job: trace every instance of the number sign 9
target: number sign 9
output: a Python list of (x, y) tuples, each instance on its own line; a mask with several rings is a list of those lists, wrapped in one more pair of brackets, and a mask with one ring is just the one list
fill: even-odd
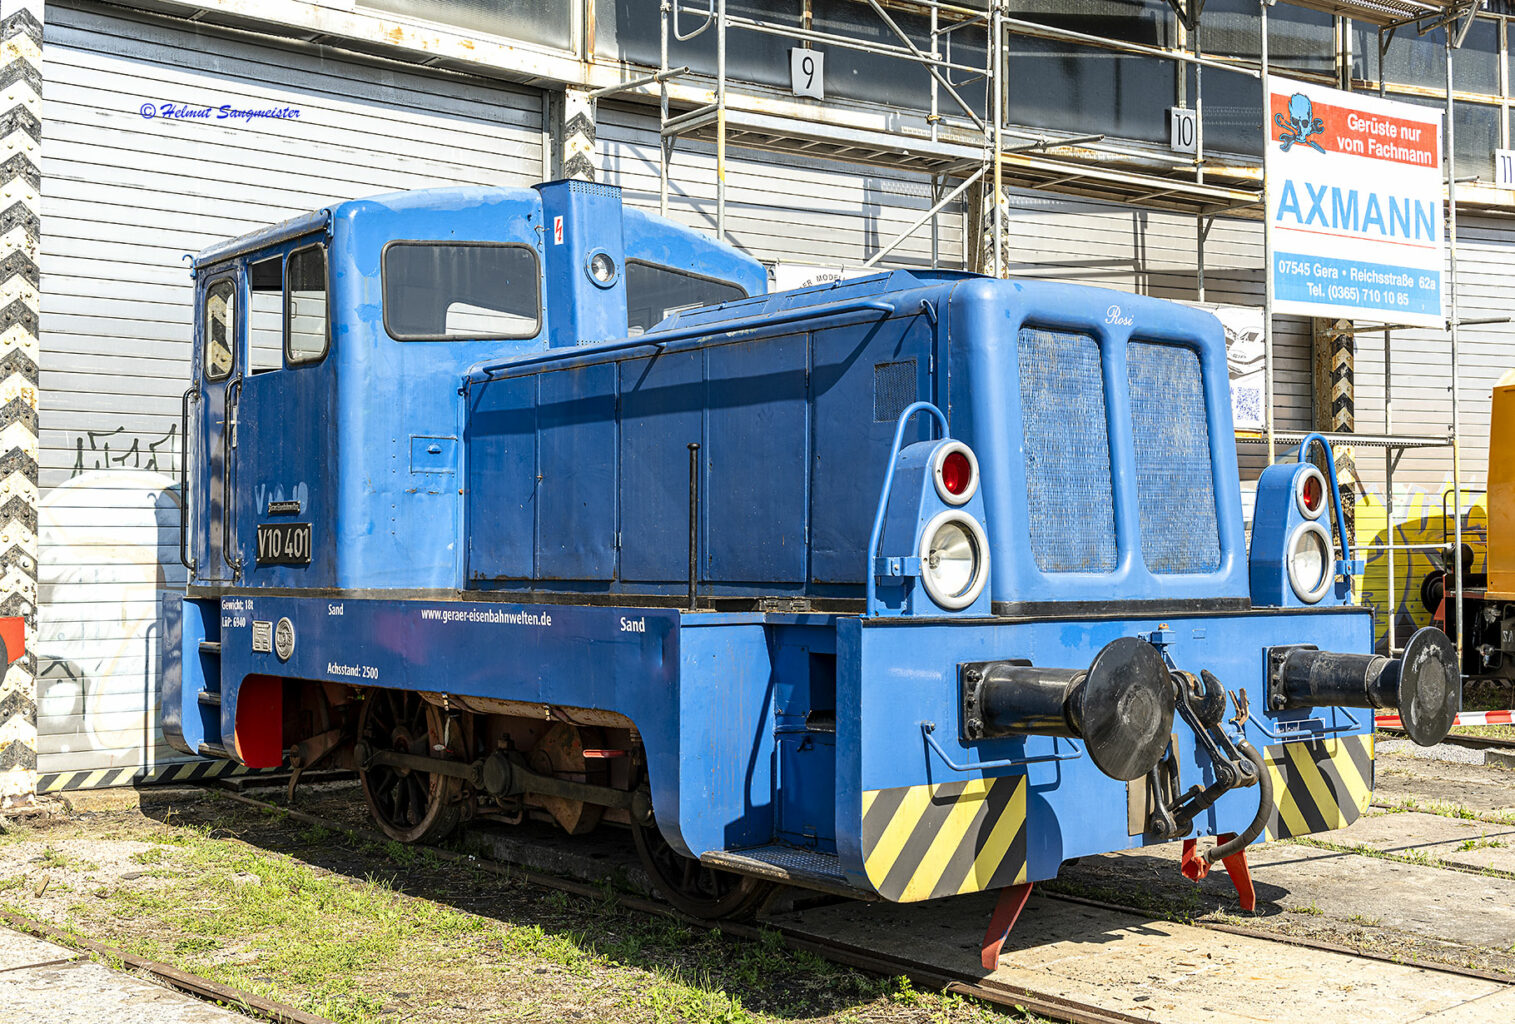
[(797, 47), (790, 49), (792, 89), (793, 95), (814, 98), (820, 100), (824, 100), (824, 55), (822, 51)]

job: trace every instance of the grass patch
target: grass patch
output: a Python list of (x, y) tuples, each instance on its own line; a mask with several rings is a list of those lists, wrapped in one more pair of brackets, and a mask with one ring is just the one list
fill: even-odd
[[(52, 901), (48, 919), (72, 932), (346, 1024), (470, 1024), (521, 1019), (741, 1024), (799, 1021), (1003, 1021), (1006, 1014), (953, 994), (917, 991), (904, 980), (872, 977), (788, 948), (776, 932), (742, 942), (671, 919), (628, 913), (608, 891), (587, 898), (532, 887), (461, 864), (444, 863), (430, 851), (366, 841), (343, 832), (207, 801), (201, 821), (165, 824), (143, 820), (136, 811), (94, 815), (60, 829), (71, 839), (83, 836), (149, 842), (125, 859), (151, 869)], [(0, 905), (36, 917), (37, 905), (22, 882), (36, 879), (62, 855), (51, 845), (29, 873), (0, 889)]]
[(1475, 839), (1469, 839), (1460, 844), (1457, 848), (1458, 852), (1465, 852), (1488, 848), (1502, 848), (1507, 845), (1504, 841), (1496, 839), (1490, 839), (1486, 836), (1481, 836)]
[(1433, 800), (1419, 800), (1413, 797), (1403, 797), (1391, 804), (1383, 804), (1375, 803), (1374, 807), (1388, 814), (1396, 813), (1417, 812), (1464, 820), (1515, 826), (1515, 813), (1504, 811), (1476, 811), (1466, 806), (1447, 801)]
[(1457, 871), (1499, 878), (1515, 879), (1515, 872), (1489, 868), (1474, 868), (1441, 860), (1422, 849), (1399, 851), (1390, 851), (1355, 843), (1335, 843), (1308, 836), (1288, 838), (1280, 842), (1335, 852), (1354, 854), (1392, 862)]

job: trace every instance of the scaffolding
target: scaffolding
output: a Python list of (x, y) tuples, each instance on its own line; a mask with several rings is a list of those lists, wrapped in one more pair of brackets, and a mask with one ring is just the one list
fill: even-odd
[[(1205, 244), (1216, 218), (1260, 219), (1265, 215), (1266, 183), (1260, 160), (1207, 153), (1203, 133), (1203, 71), (1217, 69), (1266, 81), (1270, 71), (1268, 12), (1276, 0), (1258, 0), (1261, 26), (1260, 60), (1205, 55), (1201, 45), (1205, 0), (1166, 0), (1181, 30), (1179, 46), (1162, 47), (1099, 36), (1014, 17), (1009, 0), (949, 3), (941, 0), (859, 0), (881, 21), (892, 41), (877, 42), (815, 28), (807, 15), (800, 26), (728, 12), (726, 0), (660, 0), (660, 66), (655, 73), (595, 92), (599, 95), (655, 90), (660, 113), (659, 207), (667, 215), (674, 150), (680, 140), (698, 140), (715, 146), (715, 234), (726, 240), (727, 147), (740, 147), (918, 171), (931, 176), (929, 209), (865, 260), (872, 267), (928, 222), (932, 224), (932, 262), (938, 263), (936, 217), (976, 185), (993, 198), (985, 273), (1008, 277), (1001, 198), (1009, 187), (1190, 214), (1195, 218), (1195, 299), (1205, 300)], [(1195, 151), (1191, 156), (1093, 134), (1034, 129), (1006, 124), (1006, 49), (1013, 36), (1086, 46), (1120, 54), (1160, 58), (1194, 70)], [(1382, 335), (1384, 342), (1384, 433), (1326, 433), (1330, 444), (1384, 451), (1386, 543), (1350, 544), (1342, 559), (1377, 550), (1386, 554), (1390, 599), (1396, 603), (1395, 555), (1439, 550), (1439, 545), (1395, 544), (1394, 473), (1404, 452), (1417, 449), (1450, 449), (1455, 549), (1463, 544), (1459, 327), (1501, 320), (1461, 320), (1458, 303), (1453, 86), (1453, 50), (1462, 43), (1481, 4), (1476, 0), (1281, 0), (1285, 3), (1376, 27), (1379, 93), (1385, 92), (1384, 57), (1395, 32), (1445, 30), (1445, 227), (1449, 258), (1446, 326), (1450, 350), (1451, 423), (1445, 436), (1394, 433), (1392, 337), (1397, 324), (1358, 325), (1338, 333)], [(728, 33), (767, 35), (894, 58), (916, 65), (929, 77), (929, 106), (921, 117), (899, 116), (885, 129), (849, 126), (823, 105), (784, 111), (756, 90), (734, 91), (727, 72)], [(1266, 445), (1267, 462), (1274, 462), (1280, 445), (1298, 445), (1306, 434), (1276, 429), (1274, 403), (1273, 283), (1271, 243), (1264, 229), (1264, 429), (1256, 435), (1238, 431), (1237, 443)], [(705, 102), (687, 103), (696, 90), (682, 90), (685, 108), (675, 112), (672, 86), (691, 74), (688, 66), (670, 66), (670, 43), (687, 42), (708, 32), (715, 33), (714, 83)], [(984, 31), (983, 64), (952, 58), (954, 36), (971, 28)], [(924, 45), (902, 28), (890, 8), (927, 15)], [(1458, 653), (1462, 656), (1463, 560), (1453, 556)], [(961, 87), (981, 80), (985, 89), (983, 115), (962, 94)], [(1386, 614), (1390, 653), (1398, 654), (1395, 607)], [(1177, 74), (1179, 106), (1187, 106), (1187, 77)], [(1338, 86), (1351, 88), (1351, 71), (1338, 65)]]

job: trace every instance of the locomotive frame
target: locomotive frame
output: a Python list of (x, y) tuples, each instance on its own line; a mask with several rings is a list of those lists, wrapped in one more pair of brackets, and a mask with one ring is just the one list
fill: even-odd
[[(1420, 741), (1445, 733), (1461, 699), (1449, 644), (1429, 630), (1401, 660), (1372, 655), (1371, 612), (1352, 605), (1335, 482), (1301, 459), (1262, 474), (1250, 542), (1244, 534), (1222, 330), (1210, 314), (1160, 300), (1078, 286), (914, 270), (768, 295), (763, 267), (727, 246), (627, 207), (609, 186), (557, 181), (531, 190), (441, 189), (350, 202), (211, 249), (197, 257), (196, 377), (185, 397), (188, 588), (165, 601), (164, 733), (178, 749), (255, 766), (351, 764), (379, 825), (400, 841), (436, 838), (470, 816), (550, 819), (571, 832), (625, 825), (655, 881), (678, 906), (705, 917), (748, 912), (778, 883), (903, 902), (998, 888), (1013, 906), (1068, 858), (1205, 835), (1229, 837), (1184, 862), (1192, 875), (1234, 860), (1251, 841), (1345, 826), (1367, 806), (1373, 775), (1371, 707), (1398, 706)], [(272, 282), (279, 263), (282, 360), (248, 373), (254, 279)], [(316, 246), (326, 256), (325, 290), (292, 287), (291, 258)], [(320, 358), (291, 359), (296, 327), (308, 347), (319, 315), (328, 338)]]

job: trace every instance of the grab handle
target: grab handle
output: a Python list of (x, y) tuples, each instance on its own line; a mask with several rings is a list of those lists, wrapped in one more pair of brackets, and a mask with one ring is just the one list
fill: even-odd
[[(1021, 766), (1036, 763), (1071, 760), (1083, 756), (1084, 749), (1072, 739), (1066, 740), (1074, 749), (1068, 752), (982, 762), (955, 763), (947, 754), (932, 734), (935, 728), (935, 722), (921, 722), (921, 729), (924, 740), (950, 770), (963, 773), (972, 771)], [(1060, 737), (1053, 737), (1055, 745)]]

